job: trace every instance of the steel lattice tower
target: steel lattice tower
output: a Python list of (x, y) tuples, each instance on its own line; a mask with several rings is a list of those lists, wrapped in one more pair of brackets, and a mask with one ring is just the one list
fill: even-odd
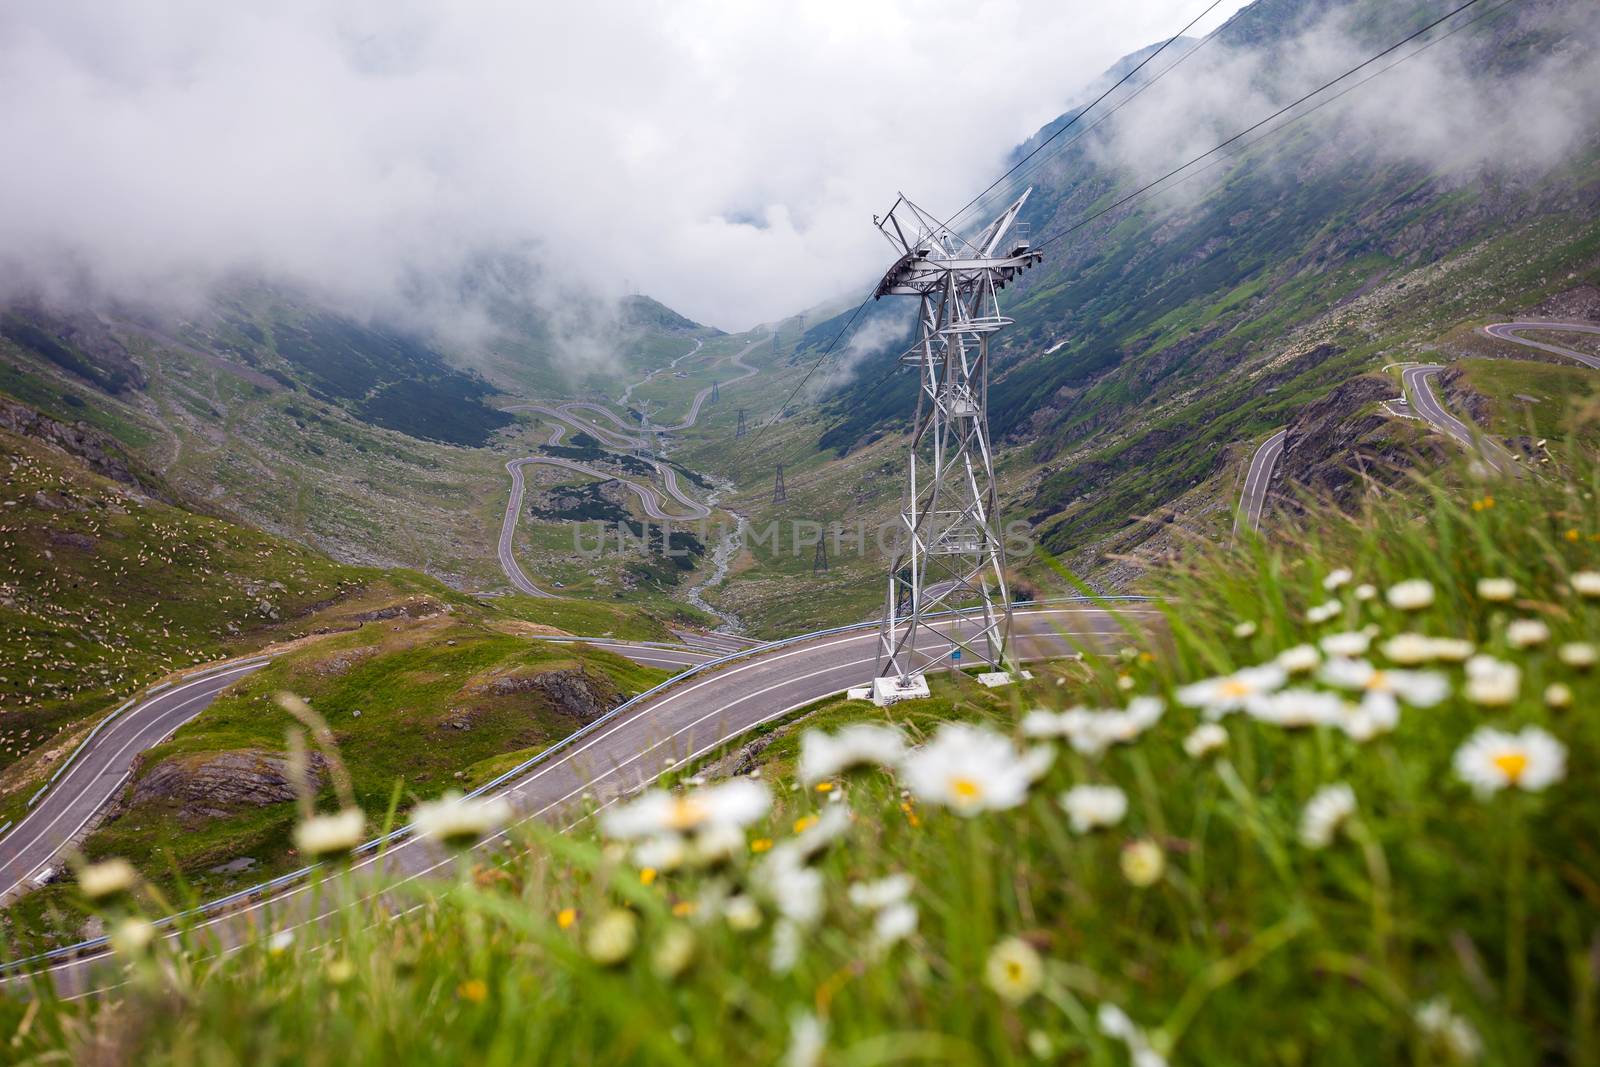
[[(873, 219), (899, 255), (878, 285), (875, 298), (891, 295), (915, 296), (919, 302), (919, 338), (899, 359), (918, 373), (919, 387), (911, 436), (899, 543), (889, 572), (887, 601), (881, 628), (875, 699), (888, 702), (926, 688), (920, 677), (931, 665), (966, 654), (1001, 671), (1008, 665), (1011, 611), (987, 414), (989, 336), (1013, 321), (1001, 314), (997, 292), (1043, 257), (1013, 225), (1030, 189), (972, 239), (963, 238), (901, 195), (885, 217)], [(950, 611), (934, 629), (933, 613)]]

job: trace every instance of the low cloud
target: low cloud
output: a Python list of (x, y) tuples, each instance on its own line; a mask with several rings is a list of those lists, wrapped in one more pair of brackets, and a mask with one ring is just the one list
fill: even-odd
[(780, 8), (715, 0), (565, 6), (486, 0), (290, 0), (264, 5), (218, 4), (205, 0), (14, 0), (0, 8), (0, 130), (9, 158), (0, 172), (0, 287), (183, 305), (232, 279), (261, 279), (306, 290), (355, 314), (407, 313), (466, 330), (484, 310), (462, 287), (486, 253), (528, 261), (524, 299), (559, 309), (572, 291), (616, 298), (629, 283), (697, 320), (732, 329), (783, 316), (871, 280), (888, 254), (869, 222), (902, 188), (934, 207), (958, 205), (999, 170), (1007, 152), (1114, 58), (1172, 32), (1194, 6), (1179, 0), (1041, 5), (1019, 0), (870, 3), (836, 0)]
[[(1570, 160), (1600, 139), (1600, 30), (1585, 3), (1567, 2), (1513, 7), (1462, 30), (1329, 103), (1300, 126), (1314, 132), (1314, 161), (1320, 163), (1332, 154), (1414, 164), (1444, 178), (1465, 182), (1490, 174), (1536, 176)], [(1126, 106), (1085, 141), (1092, 160), (1123, 173), (1130, 187), (1152, 181), (1354, 66), (1426, 20), (1422, 13), (1377, 31), (1344, 8), (1271, 49), (1228, 47), (1220, 36)], [(1203, 196), (1214, 180), (1228, 173), (1227, 164), (1208, 169), (1209, 161), (1174, 181), (1155, 203), (1180, 206)], [(1265, 128), (1262, 134), (1417, 49), (1425, 38), (1380, 61)], [(1512, 30), (1531, 31), (1541, 44), (1516, 58), (1495, 54), (1494, 43)], [(1293, 171), (1302, 160), (1292, 150), (1275, 158), (1272, 165)], [(1430, 40), (1458, 24), (1453, 21), (1432, 32)]]

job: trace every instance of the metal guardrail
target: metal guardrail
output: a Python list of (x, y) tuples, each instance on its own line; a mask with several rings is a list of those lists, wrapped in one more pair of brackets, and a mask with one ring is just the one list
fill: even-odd
[[(141, 699), (140, 695), (129, 699), (99, 722), (73, 750), (63, 762), (26, 804), (30, 809), (42, 796), (75, 762), (102, 729)], [(186, 683), (228, 670), (257, 663), (268, 663), (272, 657), (265, 655), (209, 666), (177, 679), (181, 683)], [(144, 702), (173, 686), (171, 681), (144, 689), (142, 696)]]
[[(690, 666), (655, 686), (635, 696), (532, 757), (468, 792), (467, 797), (478, 798), (521, 776), (645, 701), (704, 671), (750, 656), (824, 637), (878, 627), (879, 620), (870, 620), (779, 639)], [(186, 919), (206, 916), (302, 881), (321, 865), (312, 864), (213, 900), (153, 921), (156, 927), (167, 927)], [(101, 936), (14, 961), (0, 963), (0, 973), (11, 973), (32, 964), (53, 962), (106, 946), (110, 938)], [(1121, 596), (1064, 596), (1024, 602), (1028, 605), (1064, 603), (1150, 602), (1154, 597), (1125, 595)], [(352, 855), (364, 855), (411, 836), (411, 827), (407, 824), (352, 849)], [(956, 610), (936, 613), (930, 618), (942, 618), (961, 614)]]

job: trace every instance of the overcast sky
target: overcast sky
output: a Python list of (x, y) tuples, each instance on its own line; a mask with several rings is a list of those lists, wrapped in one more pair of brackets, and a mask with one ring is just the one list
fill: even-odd
[[(534, 250), (545, 269), (618, 294), (626, 282), (702, 322), (739, 330), (839, 294), (879, 267), (888, 249), (869, 223), (901, 189), (935, 209), (957, 207), (998, 173), (1008, 150), (1058, 113), (1116, 58), (1171, 34), (1206, 6), (1207, 0), (870, 0), (814, 0), (793, 4), (724, 0), (573, 4), (539, 0), (280, 0), (259, 4), (192, 0), (7, 0), (0, 8), (0, 133), (8, 156), (0, 175), (0, 284), (52, 284), (67, 276), (125, 297), (190, 295), (235, 271), (307, 284), (350, 306), (384, 307), (418, 274), (447, 278), (481, 249)], [(1244, 2), (1225, 0), (1200, 30), (1214, 26)]]

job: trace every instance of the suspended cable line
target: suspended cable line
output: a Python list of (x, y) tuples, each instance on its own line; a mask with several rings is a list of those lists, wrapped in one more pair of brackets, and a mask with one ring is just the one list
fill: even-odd
[[(1042, 249), (1113, 211), (1202, 161), (1222, 151), (1252, 133), (1354, 74), (1375, 63), (1464, 11), (1478, 4), (1482, 0), (1466, 0), (1462, 4), (1334, 78), (1326, 82), (1250, 126), (1194, 157), (1151, 182), (1043, 240), (1037, 247)], [(1413, 53), (1400, 60), (1408, 59), (1418, 53)]]

